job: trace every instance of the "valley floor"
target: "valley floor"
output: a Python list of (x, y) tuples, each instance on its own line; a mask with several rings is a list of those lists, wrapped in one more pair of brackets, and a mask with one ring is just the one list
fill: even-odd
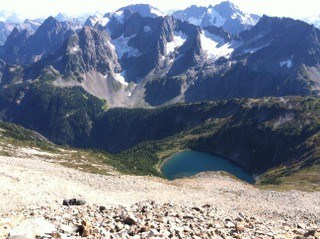
[[(121, 205), (128, 208), (132, 205), (143, 201), (152, 200), (159, 204), (172, 203), (170, 204), (189, 208), (208, 205), (215, 210), (215, 217), (220, 218), (222, 222), (227, 218), (234, 220), (241, 215), (246, 218), (254, 218), (262, 225), (270, 225), (269, 232), (274, 233), (288, 226), (291, 233), (296, 228), (298, 223), (311, 227), (320, 229), (320, 192), (304, 192), (294, 191), (280, 192), (265, 190), (260, 190), (250, 185), (237, 181), (219, 173), (203, 173), (193, 178), (178, 180), (170, 182), (160, 178), (122, 175), (116, 174), (108, 176), (87, 173), (64, 167), (55, 163), (48, 162), (40, 158), (21, 158), (0, 156), (0, 227), (2, 218), (11, 218), (15, 211), (31, 210), (35, 208), (46, 207), (52, 210), (61, 210), (62, 200), (66, 198), (82, 198), (90, 205), (104, 206), (108, 208)], [(263, 236), (260, 238), (269, 238)]]

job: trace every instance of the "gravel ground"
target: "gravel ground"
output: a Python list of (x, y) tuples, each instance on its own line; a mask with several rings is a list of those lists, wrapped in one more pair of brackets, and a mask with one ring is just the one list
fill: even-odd
[(143, 177), (123, 175), (107, 176), (89, 174), (38, 159), (28, 158), (0, 157), (0, 215), (8, 215), (15, 211), (29, 210), (31, 208), (49, 207), (55, 210), (61, 209), (62, 200), (66, 198), (80, 198), (85, 200), (88, 204), (109, 207), (121, 205), (127, 207), (140, 202), (152, 200), (160, 204), (168, 203), (188, 207), (200, 206), (208, 204), (215, 209), (215, 215), (220, 218), (230, 217), (235, 218), (240, 214), (261, 219), (262, 221), (283, 220), (296, 222), (309, 220), (317, 224), (320, 217), (320, 192), (311, 193), (294, 191), (284, 192), (267, 191), (259, 190), (250, 185), (238, 181), (217, 173), (203, 173), (194, 178), (178, 180), (171, 182), (162, 179), (151, 177)]

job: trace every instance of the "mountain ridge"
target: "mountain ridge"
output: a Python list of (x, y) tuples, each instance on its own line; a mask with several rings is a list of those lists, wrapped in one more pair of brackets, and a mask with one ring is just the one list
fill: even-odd
[[(0, 55), (6, 64), (20, 65), (17, 80), (35, 80), (48, 74), (57, 79), (54, 84), (62, 86), (79, 85), (92, 94), (106, 100), (110, 107), (122, 106), (127, 107), (151, 106), (151, 107), (179, 102), (191, 102), (204, 100), (294, 95), (319, 95), (319, 83), (317, 79), (320, 74), (320, 30), (303, 22), (285, 18), (262, 17), (257, 25), (239, 35), (230, 34), (220, 27), (210, 26), (203, 28), (176, 19), (170, 16), (149, 18), (124, 10), (122, 18), (113, 16), (106, 26), (85, 27), (81, 30), (74, 31), (70, 25), (50, 17), (33, 33), (27, 30), (19, 31), (16, 27), (1, 50)], [(88, 43), (79, 45), (80, 33), (82, 41)], [(9, 82), (4, 73), (3, 82)], [(83, 36), (82, 32), (92, 32)], [(160, 86), (161, 91), (154, 94)]]

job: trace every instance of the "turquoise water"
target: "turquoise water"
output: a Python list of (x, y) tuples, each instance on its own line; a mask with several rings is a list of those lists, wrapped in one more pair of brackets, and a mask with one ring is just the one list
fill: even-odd
[(174, 155), (168, 160), (164, 164), (161, 169), (162, 174), (168, 179), (171, 180), (184, 177), (189, 177), (197, 174), (201, 172), (212, 171), (224, 171), (229, 173), (242, 180), (252, 184), (255, 182), (254, 177), (240, 167), (232, 163), (227, 159), (209, 154), (191, 150), (188, 150)]

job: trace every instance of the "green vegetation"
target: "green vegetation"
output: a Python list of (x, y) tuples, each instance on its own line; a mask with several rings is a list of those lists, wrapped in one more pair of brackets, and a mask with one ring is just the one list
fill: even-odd
[[(25, 129), (20, 126), (14, 124), (2, 122), (0, 122), (0, 137), (1, 135), (0, 143), (5, 144), (11, 144), (18, 147), (28, 146), (29, 147), (36, 147), (42, 150), (47, 151), (54, 152), (56, 151), (54, 145), (41, 135), (39, 133)], [(8, 152), (2, 151), (2, 156), (7, 156), (11, 155)]]
[(88, 139), (92, 126), (92, 122), (102, 113), (105, 106), (105, 102), (89, 94), (80, 87), (61, 88), (52, 86), (51, 83), (36, 81), (31, 84), (24, 83), (15, 85), (11, 85), (0, 90), (0, 98), (5, 100), (0, 102), (0, 119), (13, 122), (23, 126), (27, 128), (35, 130), (46, 136), (50, 140), (56, 143), (61, 144), (77, 146), (82, 146), (88, 144)]
[[(309, 169), (319, 164), (320, 152), (320, 99), (309, 97), (270, 98), (256, 99), (237, 99), (226, 101), (208, 102), (188, 104), (181, 104), (151, 109), (106, 109), (105, 101), (92, 96), (79, 87), (61, 88), (55, 87), (45, 82), (36, 81), (31, 84), (16, 84), (0, 90), (0, 98), (5, 100), (0, 102), (0, 118), (17, 123), (27, 128), (38, 131), (51, 141), (58, 144), (100, 150), (91, 152), (89, 158), (96, 158), (124, 173), (161, 176), (160, 169), (163, 161), (175, 153), (187, 149), (191, 149), (221, 155), (239, 164), (247, 170), (259, 176), (259, 185), (283, 185), (291, 178), (297, 177), (304, 181), (317, 182), (317, 177), (295, 176), (302, 172), (307, 174)], [(11, 137), (24, 140), (25, 132)], [(44, 142), (35, 140), (32, 144), (41, 146)], [(93, 171), (89, 165), (83, 167)]]

